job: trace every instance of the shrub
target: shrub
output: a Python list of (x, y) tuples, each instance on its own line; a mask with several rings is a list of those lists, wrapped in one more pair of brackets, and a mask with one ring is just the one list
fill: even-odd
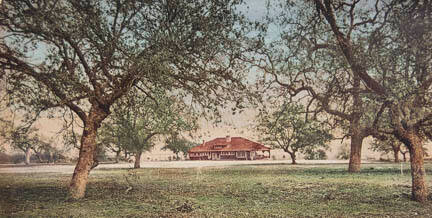
[(328, 159), (327, 155), (325, 151), (321, 149), (319, 149), (315, 151), (316, 150), (314, 150), (306, 152), (305, 159), (308, 160), (324, 160)]
[(0, 164), (12, 163), (12, 158), (11, 156), (7, 154), (2, 152), (1, 154), (0, 152)]
[(25, 155), (23, 154), (13, 154), (11, 157), (11, 161), (15, 164), (21, 163), (25, 161)]

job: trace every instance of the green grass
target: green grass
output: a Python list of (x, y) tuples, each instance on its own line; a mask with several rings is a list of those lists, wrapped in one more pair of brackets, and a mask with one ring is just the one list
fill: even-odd
[[(411, 181), (409, 170), (405, 170), (404, 175), (400, 174), (399, 164), (364, 164), (361, 174), (347, 174), (345, 165), (297, 165), (240, 166), (225, 168), (178, 169), (149, 169), (131, 170), (125, 169), (95, 170), (91, 173), (85, 200), (71, 201), (67, 199), (67, 188), (71, 175), (57, 174), (0, 174), (0, 217), (8, 216), (19, 217), (185, 217), (375, 217), (432, 217), (432, 201), (422, 204), (410, 200), (410, 187)], [(431, 187), (432, 176), (427, 176), (428, 187)], [(432, 165), (427, 163), (426, 168), (432, 171)]]

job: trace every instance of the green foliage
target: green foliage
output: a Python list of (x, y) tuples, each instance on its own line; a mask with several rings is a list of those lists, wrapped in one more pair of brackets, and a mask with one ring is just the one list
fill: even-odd
[(112, 148), (117, 147), (125, 151), (136, 153), (150, 150), (154, 145), (153, 140), (158, 136), (168, 135), (182, 132), (193, 131), (196, 127), (196, 119), (193, 115), (193, 113), (185, 104), (174, 97), (169, 95), (162, 90), (155, 89), (152, 93), (152, 97), (144, 96), (138, 92), (131, 92), (117, 104), (113, 106), (114, 112), (108, 121), (104, 123), (99, 138), (101, 144)]
[(2, 118), (1, 122), (3, 127), (1, 130), (0, 135), (3, 139), (1, 144), (8, 144), (14, 149), (21, 151), (25, 153), (27, 157), (26, 164), (30, 164), (28, 162), (31, 158), (31, 149), (35, 152), (40, 161), (43, 161), (40, 155), (44, 152), (55, 152), (56, 149), (52, 148), (51, 142), (41, 137), (37, 128), (32, 127), (33, 122), (29, 123), (23, 123), (19, 121), (13, 120), (3, 120)]
[(395, 147), (400, 148), (397, 150), (400, 150), (402, 143), (394, 137), (393, 136), (389, 136), (384, 140), (374, 139), (372, 143), (371, 144), (371, 148), (373, 151), (380, 152), (383, 154), (388, 154), (393, 152), (393, 147)]
[(332, 139), (332, 136), (322, 123), (318, 121), (309, 119), (305, 116), (306, 112), (301, 105), (291, 104), (286, 103), (279, 108), (276, 108), (276, 111), (272, 112), (261, 111), (261, 112), (258, 116), (258, 122), (257, 129), (263, 136), (263, 140), (275, 148), (283, 149), (283, 150), (291, 155), (295, 154), (297, 152), (308, 153), (312, 153), (319, 148), (327, 148), (326, 143)]
[(321, 149), (317, 149), (319, 150), (306, 150), (305, 153), (305, 157), (303, 157), (307, 160), (324, 160), (328, 159), (328, 157), (325, 151)]
[(192, 142), (182, 137), (177, 134), (171, 134), (165, 141), (165, 145), (160, 149), (165, 150), (169, 150), (176, 154), (176, 159), (179, 159), (179, 154), (182, 153), (183, 153), (184, 158), (186, 158), (189, 150), (193, 147), (199, 145), (198, 143)]
[[(130, 92), (139, 90), (142, 95), (152, 99), (153, 91), (156, 87), (163, 93), (169, 93), (200, 108), (204, 112), (213, 112), (230, 100), (237, 101), (243, 97), (240, 91), (246, 90), (244, 65), (239, 61), (242, 56), (242, 43), (239, 39), (245, 28), (239, 28), (239, 24), (243, 22), (243, 16), (236, 11), (236, 7), (243, 2), (238, 0), (194, 1), (173, 0), (164, 1), (118, 0), (61, 1), (44, 0), (40, 1), (3, 1), (0, 10), (0, 27), (3, 36), (0, 41), (0, 74), (6, 83), (5, 87), (9, 98), (8, 105), (38, 117), (42, 111), (49, 111), (48, 117), (73, 111), (72, 120), (79, 118), (82, 129), (80, 149), (95, 150), (98, 129), (106, 118), (111, 114), (113, 105)], [(132, 135), (131, 131), (120, 131), (123, 136), (120, 144), (131, 146), (132, 142), (147, 147), (151, 146), (149, 139), (153, 133), (136, 131)], [(136, 113), (122, 113), (122, 125), (150, 129), (145, 126), (148, 119), (152, 119), (156, 116), (140, 118), (140, 122), (123, 121), (129, 119), (137, 121)], [(93, 154), (85, 156), (82, 151), (77, 163), (79, 170), (71, 180), (77, 180), (82, 175), (88, 174), (88, 170), (83, 166), (96, 160), (91, 160)], [(80, 193), (73, 191), (81, 184), (87, 183), (86, 179), (72, 182), (71, 194), (77, 198), (84, 196), (84, 190), (80, 188)], [(161, 120), (160, 127), (175, 121)], [(69, 137), (71, 144), (77, 145), (75, 137)], [(165, 112), (154, 110), (158, 113)]]
[(71, 109), (84, 121), (88, 106), (96, 106), (108, 109), (119, 98), (130, 90), (133, 86), (138, 87), (145, 93), (150, 93), (154, 86), (162, 87), (165, 91), (174, 90), (180, 96), (192, 96), (192, 101), (206, 107), (212, 107), (223, 104), (224, 99), (234, 99), (235, 92), (221, 92), (221, 90), (245, 90), (242, 80), (244, 73), (240, 62), (235, 59), (242, 56), (239, 38), (244, 28), (238, 28), (239, 24), (244, 22), (243, 16), (235, 10), (242, 1), (183, 1), (179, 0), (167, 1), (148, 1), (128, 0), (112, 1), (108, 0), (74, 1), (53, 1), (46, 0), (38, 2), (3, 1), (0, 11), (1, 29), (5, 35), (0, 42), (0, 54), (1, 74), (7, 83), (6, 89), (9, 96), (9, 105), (29, 112), (37, 112), (51, 108)]

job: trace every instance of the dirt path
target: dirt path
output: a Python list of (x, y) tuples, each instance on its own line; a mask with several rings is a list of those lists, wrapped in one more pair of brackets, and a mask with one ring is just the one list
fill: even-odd
[[(290, 164), (290, 160), (255, 160), (253, 161), (178, 161), (142, 162), (141, 165), (142, 168), (190, 168), (213, 167), (220, 167), (242, 165), (255, 165), (278, 164)], [(38, 164), (28, 166), (19, 164), (17, 165), (11, 164), (6, 165), (0, 165), (0, 174), (3, 173), (64, 173), (69, 174), (73, 173), (75, 165), (50, 165), (46, 164), (42, 165)], [(344, 160), (299, 160), (298, 163), (301, 164), (327, 164), (348, 163), (348, 161)], [(120, 163), (118, 164), (101, 164), (94, 170), (103, 169), (129, 168), (133, 168), (133, 163)], [(363, 161), (363, 163), (368, 163), (367, 161)]]

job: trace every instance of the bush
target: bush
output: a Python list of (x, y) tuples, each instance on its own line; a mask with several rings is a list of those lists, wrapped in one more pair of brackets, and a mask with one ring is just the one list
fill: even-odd
[[(21, 153), (17, 153), (10, 156), (10, 161), (9, 163), (19, 164), (20, 163), (24, 163), (25, 161), (25, 154)], [(30, 157), (30, 163), (39, 163), (40, 161), (38, 157), (34, 154), (33, 153)]]
[(13, 163), (15, 164), (22, 163), (25, 161), (25, 155), (23, 154), (13, 154), (11, 157), (12, 164)]
[(0, 152), (0, 164), (12, 163), (12, 158), (11, 156), (7, 154), (2, 152), (1, 154)]
[(321, 149), (319, 149), (315, 151), (314, 150), (310, 151), (307, 152), (305, 156), (305, 159), (308, 160), (324, 160), (328, 159), (327, 155), (325, 151)]

